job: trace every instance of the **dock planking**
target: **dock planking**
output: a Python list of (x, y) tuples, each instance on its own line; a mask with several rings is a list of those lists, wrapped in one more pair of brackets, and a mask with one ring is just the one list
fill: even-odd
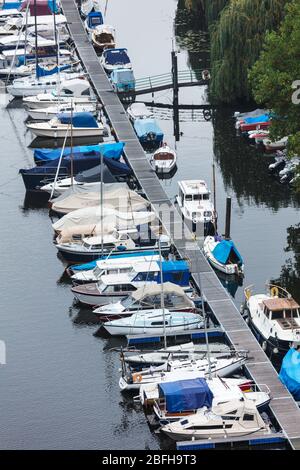
[(102, 104), (106, 115), (111, 123), (117, 140), (125, 142), (125, 156), (146, 196), (152, 204), (157, 214), (161, 216), (162, 224), (166, 220), (170, 221), (168, 232), (180, 256), (190, 262), (192, 279), (200, 292), (201, 290), (219, 324), (223, 328), (230, 343), (237, 349), (249, 350), (249, 357), (246, 367), (250, 376), (258, 384), (264, 384), (268, 386), (272, 394), (270, 408), (292, 448), (300, 451), (300, 410), (291, 395), (279, 380), (277, 372), (260, 346), (252, 332), (243, 320), (233, 301), (204, 257), (201, 251), (201, 239), (194, 240), (194, 236), (183, 221), (176, 207), (172, 204), (150, 164), (143, 149), (136, 136), (119, 98), (113, 90), (105, 72), (100, 63), (97, 55), (85, 32), (76, 4), (74, 0), (62, 0), (63, 9), (73, 41), (84, 68), (89, 77), (94, 90)]

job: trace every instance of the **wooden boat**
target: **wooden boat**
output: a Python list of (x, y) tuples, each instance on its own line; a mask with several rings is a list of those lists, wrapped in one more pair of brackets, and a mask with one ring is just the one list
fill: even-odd
[(115, 48), (115, 29), (110, 25), (103, 24), (103, 25), (98, 26), (92, 31), (91, 35), (92, 43), (94, 47), (97, 51), (102, 52), (104, 49)]

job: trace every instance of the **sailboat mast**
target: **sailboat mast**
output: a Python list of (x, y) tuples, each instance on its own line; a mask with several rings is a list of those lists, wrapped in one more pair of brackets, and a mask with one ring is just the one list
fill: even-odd
[[(27, 45), (28, 27), (28, 15), (30, 2), (29, 1), (26, 7), (26, 12), (25, 29), (25, 33), (24, 50), (24, 64), (26, 67), (27, 63)], [(21, 32), (23, 29), (24, 28), (21, 28)]]
[(56, 46), (56, 63), (58, 69), (59, 67), (59, 48), (57, 31), (56, 18), (56, 0), (53, 0), (52, 4), (53, 6), (53, 20), (54, 34), (54, 38)]
[(212, 379), (211, 366), (210, 352), (209, 345), (207, 330), (207, 326), (206, 319), (207, 319), (204, 302), (204, 294), (202, 289), (201, 280), (201, 276), (200, 271), (198, 277), (199, 281), (199, 285), (201, 294), (201, 299), (202, 311), (204, 322), (205, 341), (206, 343), (207, 353), (208, 367), (209, 377), (210, 381)]
[[(34, 20), (35, 30), (35, 53), (36, 71), (36, 78), (38, 78), (38, 40), (37, 21), (37, 5), (36, 0), (34, 0), (34, 14), (35, 22)], [(28, 0), (29, 2), (31, 1), (29, 0)]]
[(71, 133), (70, 137), (71, 153), (71, 186), (73, 190), (74, 180), (74, 165), (73, 146), (73, 100), (71, 100)]
[(159, 252), (160, 273), (161, 283), (161, 306), (163, 313), (163, 321), (164, 327), (163, 325), (164, 339), (164, 349), (168, 348), (167, 347), (166, 333), (165, 316), (165, 308), (164, 295), (163, 278), (162, 259), (161, 251), (160, 232), (159, 234), (158, 242)]
[(100, 218), (101, 216), (101, 257), (103, 257), (103, 239), (104, 235), (103, 230), (103, 154), (102, 149), (100, 153), (101, 157), (100, 174), (101, 175), (100, 180), (100, 187), (101, 211)]

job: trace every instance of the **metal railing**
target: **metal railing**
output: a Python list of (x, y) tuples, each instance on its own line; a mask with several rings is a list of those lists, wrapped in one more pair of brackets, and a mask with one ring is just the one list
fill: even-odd
[[(148, 77), (137, 79), (135, 81), (135, 90), (137, 91), (154, 89), (160, 87), (168, 86), (173, 87), (173, 77), (171, 73), (166, 73), (164, 74), (156, 75)], [(202, 69), (196, 70), (188, 69), (190, 70), (178, 71), (178, 85), (192, 83), (199, 83), (203, 82), (202, 75)]]

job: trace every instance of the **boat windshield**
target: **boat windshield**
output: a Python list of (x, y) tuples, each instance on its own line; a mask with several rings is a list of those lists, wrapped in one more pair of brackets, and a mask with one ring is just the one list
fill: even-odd
[(188, 195), (185, 196), (185, 200), (188, 201), (196, 201), (205, 200), (209, 200), (209, 195), (207, 192), (206, 194), (202, 194)]
[(97, 266), (96, 266), (93, 271), (94, 275), (97, 276), (101, 276), (102, 273), (103, 275), (103, 270)]
[(131, 296), (127, 296), (121, 303), (124, 308), (128, 308), (132, 303), (132, 299)]

